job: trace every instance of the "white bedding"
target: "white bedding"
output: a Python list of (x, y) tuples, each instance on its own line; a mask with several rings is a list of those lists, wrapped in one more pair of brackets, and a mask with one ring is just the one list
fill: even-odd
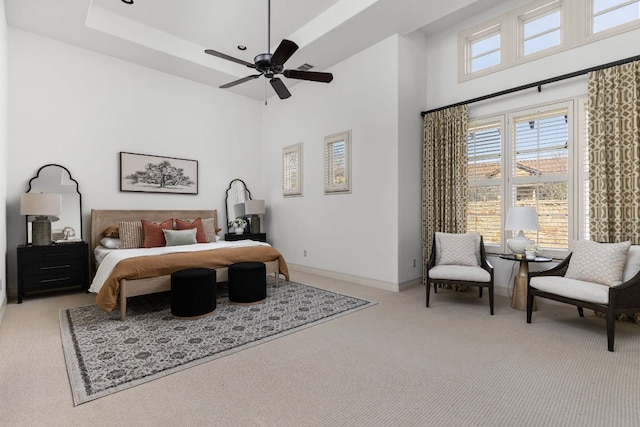
[(255, 246), (271, 246), (267, 243), (250, 240), (241, 240), (239, 241), (221, 241), (210, 243), (202, 243), (189, 245), (149, 248), (121, 249), (105, 249), (100, 251), (102, 257), (92, 283), (89, 289), (90, 292), (98, 293), (103, 285), (119, 262), (126, 259), (136, 257), (158, 255), (170, 253), (177, 253), (192, 252), (216, 249)]

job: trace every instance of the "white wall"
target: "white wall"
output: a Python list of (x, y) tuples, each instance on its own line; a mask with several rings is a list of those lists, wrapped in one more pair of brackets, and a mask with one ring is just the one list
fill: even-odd
[[(337, 273), (350, 279), (389, 289), (398, 288), (398, 106), (398, 36), (393, 36), (327, 70), (335, 75), (331, 84), (304, 82), (291, 88), (292, 97), (284, 101), (271, 99), (264, 113), (264, 181), (273, 183), (267, 197), (269, 212), (266, 218), (273, 243), (291, 264), (319, 270), (327, 274)], [(325, 195), (323, 188), (323, 140), (325, 136), (350, 129), (352, 133), (352, 194)], [(282, 147), (303, 142), (303, 196), (283, 198), (282, 193)]]
[[(7, 105), (8, 101), (7, 90), (7, 30), (4, 3), (4, 0), (0, 0), (0, 200), (5, 200), (7, 191), (6, 184), (8, 175), (7, 170)], [(7, 241), (5, 237), (7, 232), (6, 215), (6, 209), (0, 209), (0, 321), (1, 323), (6, 303), (6, 267)]]
[(423, 121), (420, 113), (426, 102), (426, 38), (420, 31), (399, 38), (399, 58), (398, 62), (399, 72), (398, 85), (399, 89), (398, 116), (398, 201), (397, 205), (398, 213), (398, 279), (400, 284), (409, 282), (414, 279), (418, 279), (422, 276), (421, 223), (421, 194)]
[[(88, 239), (90, 209), (190, 209), (217, 208), (219, 223), (225, 224), (224, 193), (231, 179), (240, 178), (245, 181), (256, 198), (266, 197), (267, 188), (262, 180), (261, 103), (257, 101), (22, 31), (9, 28), (9, 137), (7, 185), (8, 258), (9, 286), (16, 286), (16, 245), (25, 242), (24, 217), (19, 215), (19, 197), (27, 188), (28, 181), (43, 164), (58, 163), (68, 168), (79, 184), (83, 202), (84, 238)], [(119, 151), (195, 159), (199, 161), (199, 195), (125, 193), (119, 192)]]

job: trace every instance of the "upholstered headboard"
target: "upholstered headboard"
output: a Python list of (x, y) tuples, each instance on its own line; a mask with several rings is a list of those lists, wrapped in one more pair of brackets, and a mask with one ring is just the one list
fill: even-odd
[(145, 220), (158, 222), (163, 221), (169, 218), (180, 219), (214, 218), (216, 228), (218, 227), (217, 216), (217, 210), (100, 210), (92, 209), (91, 214), (91, 231), (90, 240), (91, 256), (93, 259), (93, 251), (100, 243), (104, 230), (110, 226), (117, 225), (119, 221), (133, 221), (145, 219)]

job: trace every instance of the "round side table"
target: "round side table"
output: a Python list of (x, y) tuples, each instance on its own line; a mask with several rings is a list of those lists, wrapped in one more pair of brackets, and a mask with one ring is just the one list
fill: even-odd
[[(519, 270), (514, 280), (512, 295), (512, 302), (511, 304), (512, 308), (525, 311), (527, 307), (527, 286), (529, 267), (528, 269), (528, 264), (534, 262), (550, 262), (553, 260), (547, 257), (537, 256), (533, 259), (520, 258), (515, 256), (514, 254), (502, 254), (498, 257), (502, 259), (520, 262)], [(533, 310), (537, 310), (534, 299)]]

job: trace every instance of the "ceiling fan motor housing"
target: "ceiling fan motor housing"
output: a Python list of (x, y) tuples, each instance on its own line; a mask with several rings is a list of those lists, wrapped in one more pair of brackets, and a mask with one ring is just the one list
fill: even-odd
[(271, 63), (271, 59), (273, 55), (269, 53), (258, 54), (254, 59), (255, 69), (262, 73), (269, 78), (273, 77), (276, 74), (282, 74), (284, 66)]

